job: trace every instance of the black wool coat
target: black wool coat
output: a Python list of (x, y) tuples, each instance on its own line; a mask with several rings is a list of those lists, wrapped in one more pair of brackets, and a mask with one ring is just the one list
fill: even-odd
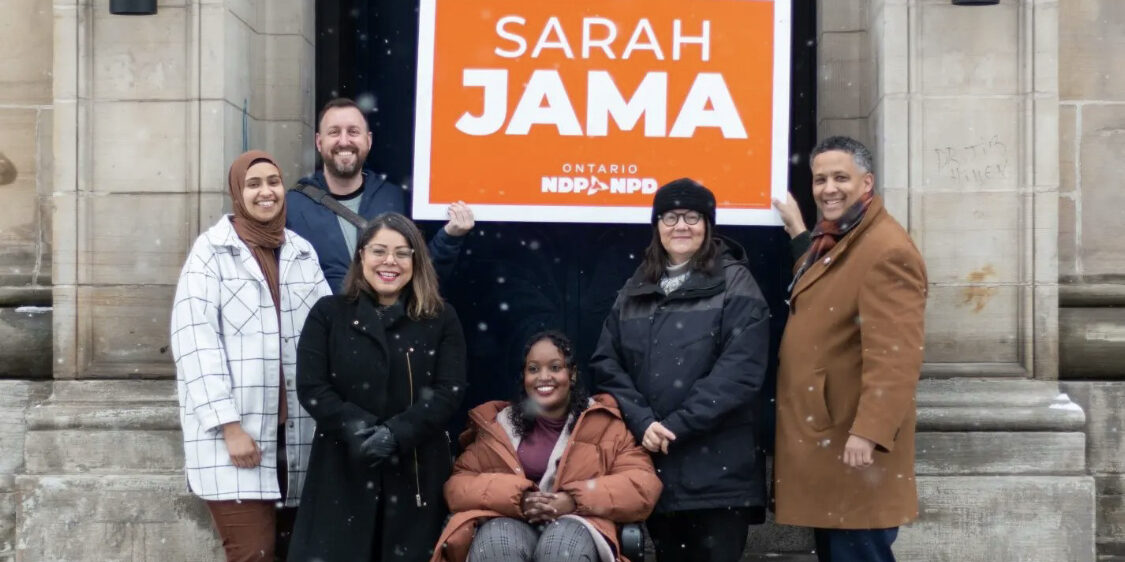
[(745, 251), (734, 241), (715, 239), (720, 254), (710, 271), (694, 271), (680, 288), (665, 296), (658, 284), (647, 281), (639, 269), (622, 289), (606, 321), (590, 365), (599, 391), (615, 396), (627, 425), (639, 443), (651, 422), (658, 421), (677, 436), (667, 454), (655, 453), (652, 460), (665, 487), (655, 510), (661, 512), (734, 507), (751, 508), (759, 517), (765, 514), (765, 459), (755, 439), (759, 415), (757, 395), (761, 389), (768, 360), (769, 332), (769, 308), (746, 265)]
[[(448, 512), (441, 490), (452, 469), (451, 447), (445, 427), (460, 404), (465, 388), (466, 343), (457, 315), (448, 302), (436, 319), (413, 320), (406, 315), (401, 302), (381, 311), (371, 297), (363, 295), (353, 303), (340, 295), (323, 297), (310, 311), (298, 345), (297, 389), (300, 402), (316, 421), (317, 429), (311, 449), (306, 480), (289, 553), (289, 561), (428, 560)], [(356, 425), (386, 424), (398, 443), (396, 454), (374, 467), (357, 452), (362, 439), (353, 436)]]

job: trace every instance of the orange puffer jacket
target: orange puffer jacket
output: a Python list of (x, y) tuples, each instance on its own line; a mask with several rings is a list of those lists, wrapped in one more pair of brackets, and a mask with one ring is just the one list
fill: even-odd
[[(576, 513), (587, 526), (600, 534), (596, 541), (603, 547), (611, 547), (613, 553), (619, 553), (618, 524), (643, 521), (651, 512), (663, 488), (648, 453), (638, 446), (623, 422), (615, 400), (608, 393), (594, 396), (572, 430), (559, 438), (566, 440), (555, 471), (550, 466), (542, 482), (550, 482), (548, 491), (565, 491), (572, 495), (577, 506)], [(510, 406), (508, 402), (494, 400), (471, 410), (469, 427), (460, 437), (464, 451), (457, 460), (452, 476), (444, 486), (445, 497), (453, 514), (441, 535), (431, 562), (464, 562), (467, 558), (476, 528), (483, 521), (495, 517), (524, 519), (520, 504), (523, 493), (539, 486), (525, 476), (517, 456), (515, 440), (503, 411)], [(625, 558), (615, 554), (617, 562), (628, 562)]]

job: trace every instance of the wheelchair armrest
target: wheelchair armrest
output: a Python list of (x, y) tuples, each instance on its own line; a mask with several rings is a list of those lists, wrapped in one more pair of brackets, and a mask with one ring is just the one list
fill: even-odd
[(620, 555), (632, 562), (643, 562), (645, 558), (644, 554), (645, 546), (645, 542), (644, 527), (642, 523), (629, 523), (621, 526), (619, 537), (619, 543), (621, 547)]

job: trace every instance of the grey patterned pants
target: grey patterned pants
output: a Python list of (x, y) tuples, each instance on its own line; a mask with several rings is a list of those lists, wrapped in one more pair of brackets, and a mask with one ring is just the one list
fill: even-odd
[(563, 519), (542, 526), (541, 531), (526, 522), (511, 518), (493, 518), (481, 525), (476, 531), (468, 559), (469, 562), (598, 562), (599, 558), (594, 540), (587, 528), (578, 521)]

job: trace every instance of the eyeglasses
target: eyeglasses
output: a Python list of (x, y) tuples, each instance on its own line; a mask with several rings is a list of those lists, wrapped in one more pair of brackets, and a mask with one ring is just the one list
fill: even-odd
[(393, 256), (396, 261), (401, 262), (405, 262), (410, 261), (414, 253), (414, 249), (410, 248), (399, 248), (390, 253), (384, 246), (367, 246), (363, 249), (369, 256), (378, 261), (384, 261), (389, 254)]
[(672, 227), (676, 225), (681, 217), (687, 225), (694, 225), (699, 223), (702, 217), (700, 213), (693, 211), (679, 213), (669, 212), (661, 213), (660, 218), (661, 222), (666, 226)]

